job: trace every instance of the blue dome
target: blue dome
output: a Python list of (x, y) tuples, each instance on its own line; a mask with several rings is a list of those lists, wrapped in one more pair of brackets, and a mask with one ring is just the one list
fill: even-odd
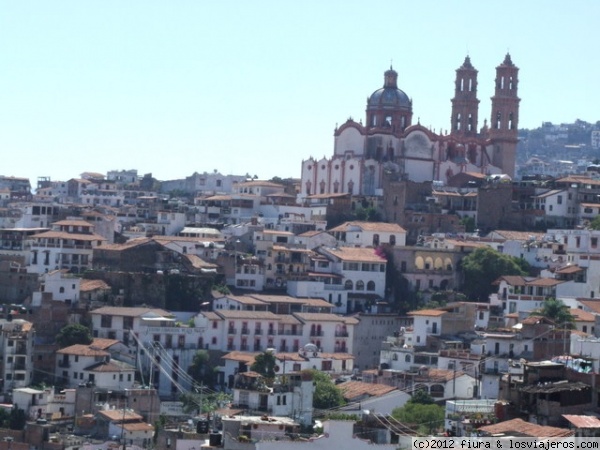
[(384, 87), (374, 92), (370, 97), (367, 104), (368, 109), (376, 108), (393, 109), (411, 109), (411, 101), (405, 92), (397, 88), (389, 87)]
[(404, 92), (397, 87), (397, 72), (391, 68), (384, 73), (384, 87), (373, 92), (368, 100), (367, 109), (405, 109), (409, 110), (413, 107), (411, 101), (405, 92)]

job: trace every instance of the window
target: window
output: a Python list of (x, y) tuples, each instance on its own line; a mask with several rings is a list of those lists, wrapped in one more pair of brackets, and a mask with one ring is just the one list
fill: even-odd
[(375, 291), (375, 282), (371, 280), (367, 284), (367, 291)]
[(102, 315), (101, 318), (101, 322), (100, 326), (103, 328), (112, 328), (112, 316), (106, 315)]
[(363, 291), (365, 287), (364, 282), (362, 280), (358, 280), (356, 283), (356, 290), (361, 291)]

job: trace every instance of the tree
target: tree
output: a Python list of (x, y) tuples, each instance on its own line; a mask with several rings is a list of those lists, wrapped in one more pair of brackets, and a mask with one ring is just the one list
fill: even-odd
[(411, 399), (407, 401), (411, 403), (426, 404), (434, 404), (434, 398), (424, 389), (420, 389), (415, 391), (412, 395)]
[(589, 228), (593, 230), (600, 230), (600, 216), (596, 216), (590, 223)]
[(469, 299), (480, 301), (487, 301), (488, 297), (493, 291), (492, 283), (501, 276), (506, 275), (527, 275), (528, 264), (524, 260), (500, 253), (492, 248), (486, 247), (477, 249), (462, 259), (462, 269), (464, 276), (464, 285), (463, 290)]
[(532, 312), (531, 315), (544, 317), (552, 321), (559, 326), (569, 328), (574, 328), (574, 323), (575, 317), (571, 314), (567, 305), (566, 305), (560, 300), (554, 298), (550, 298), (544, 302), (543, 307), (539, 310)]
[(260, 374), (264, 377), (268, 379), (273, 379), (275, 376), (275, 371), (276, 359), (274, 354), (270, 351), (266, 351), (257, 355), (253, 364), (251, 365), (250, 369)]
[(395, 408), (392, 412), (392, 417), (404, 423), (417, 427), (420, 433), (431, 435), (444, 425), (444, 407), (434, 404), (425, 404), (408, 401), (403, 407)]
[(465, 227), (465, 232), (470, 233), (474, 232), (476, 227), (475, 226), (475, 221), (473, 217), (468, 216), (464, 216), (460, 221), (461, 222), (459, 223)]
[(343, 405), (345, 402), (342, 392), (334, 383), (328, 374), (314, 369), (310, 369), (306, 371), (312, 377), (315, 388), (313, 395), (313, 407), (320, 409), (331, 409)]
[(202, 349), (197, 351), (194, 355), (192, 362), (188, 368), (188, 374), (196, 381), (208, 386), (212, 387), (216, 379), (216, 374), (214, 368), (210, 364), (210, 356), (207, 350)]
[(56, 343), (62, 348), (78, 344), (88, 345), (92, 343), (93, 339), (89, 328), (80, 324), (69, 324), (61, 329), (56, 336)]

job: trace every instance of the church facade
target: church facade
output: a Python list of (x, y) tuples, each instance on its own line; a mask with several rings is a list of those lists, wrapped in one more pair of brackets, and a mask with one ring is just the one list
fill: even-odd
[(453, 176), (462, 172), (473, 172), (487, 175), (504, 174), (514, 177), (520, 99), (517, 95), (518, 79), (518, 70), (508, 53), (503, 62), (496, 68), (495, 91), (491, 101), (490, 121), (478, 129), (479, 103), (477, 96), (477, 72), (467, 55), (463, 64), (456, 70), (455, 91), (452, 99), (451, 128), (449, 133), (439, 134), (420, 125), (412, 123), (412, 100), (397, 85), (398, 73), (391, 68), (384, 73), (384, 86), (372, 93), (367, 102), (365, 124), (350, 119), (334, 131), (334, 152), (332, 157), (319, 159), (311, 158), (302, 162), (302, 167), (300, 199), (315, 195), (347, 193), (351, 195), (381, 196), (384, 172), (395, 173), (399, 178), (417, 182), (440, 181), (444, 183)]

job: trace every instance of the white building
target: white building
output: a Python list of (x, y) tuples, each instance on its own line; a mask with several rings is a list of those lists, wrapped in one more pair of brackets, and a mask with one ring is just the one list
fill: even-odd
[(2, 392), (6, 393), (15, 388), (25, 387), (30, 385), (33, 378), (33, 361), (34, 331), (32, 323), (21, 319), (0, 319), (0, 349), (4, 357), (1, 366), (1, 373), (3, 381), (2, 386)]
[(405, 246), (406, 244), (406, 231), (397, 224), (380, 222), (364, 222), (354, 221), (342, 224), (329, 230), (328, 233), (332, 234), (338, 241), (340, 245), (368, 247), (376, 247), (383, 244)]
[(50, 293), (52, 300), (64, 302), (68, 304), (73, 304), (79, 300), (80, 290), (81, 278), (68, 273), (64, 270), (54, 270), (40, 275), (40, 289), (32, 294), (32, 306), (41, 306), (42, 296)]
[(90, 268), (92, 262), (93, 250), (107, 240), (94, 232), (94, 226), (85, 220), (63, 220), (52, 224), (51, 230), (32, 236), (31, 253), (32, 251), (31, 263), (28, 268), (28, 272), (41, 273), (57, 269), (66, 269), (73, 273), (81, 273)]
[(15, 388), (12, 392), (13, 403), (16, 407), (25, 411), (28, 420), (34, 421), (41, 418), (48, 420), (66, 418), (71, 418), (75, 416), (75, 407), (76, 389), (65, 389), (58, 393), (52, 388), (47, 388), (43, 390), (28, 388)]
[(74, 388), (82, 384), (88, 384), (107, 389), (116, 389), (131, 388), (135, 380), (135, 367), (127, 363), (112, 359), (110, 350), (112, 346), (119, 345), (119, 341), (110, 339), (95, 339), (90, 345), (78, 344), (61, 349), (57, 351), (56, 371), (55, 376), (70, 387)]

